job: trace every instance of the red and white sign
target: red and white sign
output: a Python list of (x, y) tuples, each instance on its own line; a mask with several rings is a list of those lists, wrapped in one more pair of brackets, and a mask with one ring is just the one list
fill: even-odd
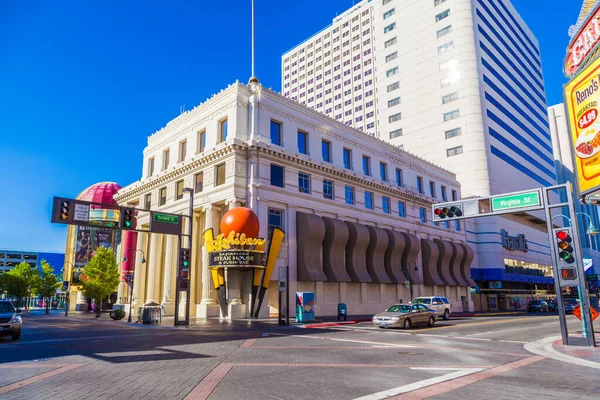
[(565, 62), (565, 67), (564, 71), (566, 76), (573, 76), (581, 64), (600, 42), (600, 7), (598, 7), (591, 15), (567, 48), (567, 54)]

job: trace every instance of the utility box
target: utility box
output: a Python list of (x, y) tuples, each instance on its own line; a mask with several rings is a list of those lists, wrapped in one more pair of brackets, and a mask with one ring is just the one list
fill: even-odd
[(339, 303), (338, 306), (337, 320), (340, 321), (343, 317), (344, 321), (347, 321), (347, 307), (345, 303)]
[(296, 292), (296, 322), (302, 323), (306, 322), (315, 321), (314, 307), (315, 299), (314, 292)]

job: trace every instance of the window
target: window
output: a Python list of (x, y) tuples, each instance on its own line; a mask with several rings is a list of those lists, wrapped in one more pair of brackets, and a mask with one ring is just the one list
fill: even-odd
[(203, 191), (203, 172), (201, 172), (195, 175), (195, 180), (194, 189), (195, 193), (198, 193)]
[(384, 33), (387, 33), (395, 29), (396, 25), (397, 24), (393, 23), (389, 25), (384, 28)]
[(455, 119), (460, 117), (460, 110), (457, 109), (447, 113), (444, 113), (443, 117), (445, 122), (448, 121)]
[(331, 159), (331, 142), (324, 140), (322, 140), (322, 157), (323, 161), (328, 162), (332, 162)]
[(396, 180), (397, 186), (403, 187), (401, 186), (405, 185), (403, 183), (403, 173), (402, 169), (398, 168), (396, 168)]
[(393, 8), (383, 14), (383, 18), (384, 20), (390, 17), (395, 14), (395, 8)]
[(438, 54), (442, 54), (452, 49), (453, 47), (453, 41), (448, 42), (438, 47)]
[(343, 151), (343, 158), (344, 168), (349, 169), (349, 170), (353, 169), (352, 164), (352, 152), (350, 149), (344, 148)]
[(449, 86), (451, 83), (451, 81), (449, 77), (445, 77), (440, 79), (440, 86), (443, 87)]
[(310, 175), (302, 172), (299, 172), (298, 177), (298, 184), (299, 192), (304, 193), (309, 193), (310, 195)]
[(389, 123), (392, 123), (401, 120), (401, 113), (397, 113), (390, 116), (389, 117)]
[(149, 177), (153, 175), (154, 171), (154, 164), (155, 158), (153, 157), (149, 159), (148, 164), (148, 171), (147, 176)]
[(179, 143), (179, 157), (178, 162), (182, 162), (184, 161), (186, 157), (187, 147), (187, 140), (185, 140)]
[(281, 210), (269, 208), (268, 211), (268, 237), (271, 237), (272, 232), (276, 228), (283, 230), (283, 211)]
[(221, 143), (227, 140), (228, 132), (228, 120), (226, 119), (219, 122), (219, 139), (218, 143)]
[(437, 6), (445, 2), (446, 1), (448, 0), (434, 0), (434, 6)]
[(401, 217), (405, 217), (406, 215), (406, 206), (404, 202), (400, 201), (398, 201), (398, 215)]
[(450, 15), (450, 10), (448, 9), (436, 15), (435, 20), (437, 22), (438, 22), (446, 18)]
[(455, 156), (456, 155), (463, 154), (463, 148), (462, 146), (458, 146), (456, 147), (455, 147), (447, 149), (447, 157)]
[(442, 104), (446, 104), (457, 100), (458, 98), (458, 93), (459, 92), (455, 91), (442, 97)]
[(390, 132), (390, 139), (396, 138), (402, 136), (402, 128), (398, 129), (397, 129)]
[(354, 187), (349, 186), (345, 186), (345, 200), (346, 204), (354, 205), (355, 203)]
[(382, 181), (387, 182), (388, 178), (387, 164), (383, 162), (380, 162), (380, 177)]
[(417, 184), (417, 189), (419, 193), (423, 194), (424, 192), (423, 182), (423, 178), (419, 176), (418, 175), (416, 180)]
[(200, 132), (198, 132), (197, 137), (197, 153), (201, 153), (205, 150), (206, 144), (206, 131), (204, 130)]
[(182, 199), (183, 198), (183, 194), (184, 182), (185, 181), (181, 180), (177, 182), (176, 183), (176, 200)]
[(163, 151), (162, 166), (162, 170), (166, 170), (167, 169), (169, 165), (170, 151), (169, 149)]
[(299, 153), (303, 154), (308, 155), (308, 134), (304, 132), (300, 131), (298, 131), (298, 149)]
[(387, 91), (388, 93), (399, 88), (400, 87), (399, 82), (396, 82), (387, 86)]
[(282, 145), (281, 136), (281, 123), (271, 120), (270, 127), (270, 135), (271, 143), (280, 146)]
[(389, 214), (391, 213), (390, 208), (390, 199), (391, 198), (383, 196), (385, 197), (382, 197), (382, 209), (384, 213)]
[(437, 38), (439, 38), (446, 35), (452, 31), (452, 28), (450, 24), (449, 26), (448, 26), (437, 31)]
[(167, 189), (168, 188), (164, 187), (160, 189), (159, 194), (159, 206), (166, 204), (167, 190)]
[(397, 43), (397, 37), (393, 37), (395, 38), (390, 39), (385, 42), (385, 48), (387, 48)]
[(452, 190), (451, 192), (452, 196), (452, 201), (457, 201), (458, 199), (457, 195), (457, 191), (453, 189)]
[(385, 57), (385, 61), (386, 63), (391, 61), (397, 58), (398, 56), (398, 55), (397, 51), (390, 54)]
[(273, 164), (272, 163), (270, 167), (271, 177), (271, 185), (279, 187), (284, 187), (284, 168), (281, 166)]
[(215, 182), (215, 186), (217, 186), (221, 185), (225, 183), (225, 163), (224, 163), (217, 165), (215, 168), (215, 178), (216, 176)]
[(441, 196), (443, 201), (447, 201), (447, 190), (446, 186), (441, 186)]
[(146, 210), (150, 210), (151, 208), (151, 201), (152, 197), (151, 193), (149, 193), (144, 196), (144, 207)]
[(431, 197), (436, 198), (436, 193), (435, 182), (431, 181), (429, 182), (430, 186), (430, 193)]
[(420, 210), (420, 220), (422, 223), (426, 223), (427, 221), (426, 209), (421, 207)]
[(373, 209), (374, 207), (373, 201), (374, 197), (373, 193), (371, 192), (365, 191), (365, 192), (364, 196), (365, 208), (369, 209)]
[(383, 0), (382, 5), (384, 5), (384, 6), (391, 2), (393, 0)]
[(333, 181), (328, 180), (324, 179), (323, 182), (323, 197), (326, 199), (334, 199), (334, 185)]
[(399, 72), (399, 68), (398, 67), (394, 67), (386, 72), (386, 76), (389, 77), (390, 77), (398, 73)]
[(391, 107), (401, 104), (401, 98), (399, 97), (397, 97), (388, 101), (388, 108)]
[(371, 170), (370, 157), (363, 155), (362, 159), (363, 169), (363, 173), (368, 176), (371, 176)]
[(462, 135), (461, 134), (461, 128), (456, 128), (446, 131), (445, 132), (445, 138), (447, 139)]

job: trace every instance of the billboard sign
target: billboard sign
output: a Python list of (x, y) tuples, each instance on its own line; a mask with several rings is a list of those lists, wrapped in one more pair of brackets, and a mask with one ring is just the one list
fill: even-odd
[(588, 57), (592, 54), (600, 42), (600, 7), (597, 7), (590, 15), (587, 20), (568, 46), (567, 51), (567, 55), (565, 59), (564, 72), (565, 76), (570, 77), (574, 76), (578, 70), (584, 63)]
[(565, 103), (568, 114), (568, 123), (570, 131), (572, 148), (574, 155), (575, 173), (579, 195), (583, 196), (600, 188), (600, 119), (598, 118), (600, 110), (600, 59), (597, 59), (587, 67), (576, 77), (565, 86)]

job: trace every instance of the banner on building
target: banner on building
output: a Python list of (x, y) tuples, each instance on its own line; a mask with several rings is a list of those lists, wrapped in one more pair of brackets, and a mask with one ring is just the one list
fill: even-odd
[(600, 189), (600, 119), (598, 118), (600, 110), (600, 59), (597, 59), (565, 86), (565, 103), (568, 114), (568, 122), (571, 135), (573, 154), (574, 152), (575, 178), (579, 195), (582, 196)]
[(84, 226), (78, 226), (76, 230), (75, 257), (74, 265), (78, 268), (83, 267), (88, 263), (98, 247), (113, 248), (113, 231), (109, 229), (103, 229)]

